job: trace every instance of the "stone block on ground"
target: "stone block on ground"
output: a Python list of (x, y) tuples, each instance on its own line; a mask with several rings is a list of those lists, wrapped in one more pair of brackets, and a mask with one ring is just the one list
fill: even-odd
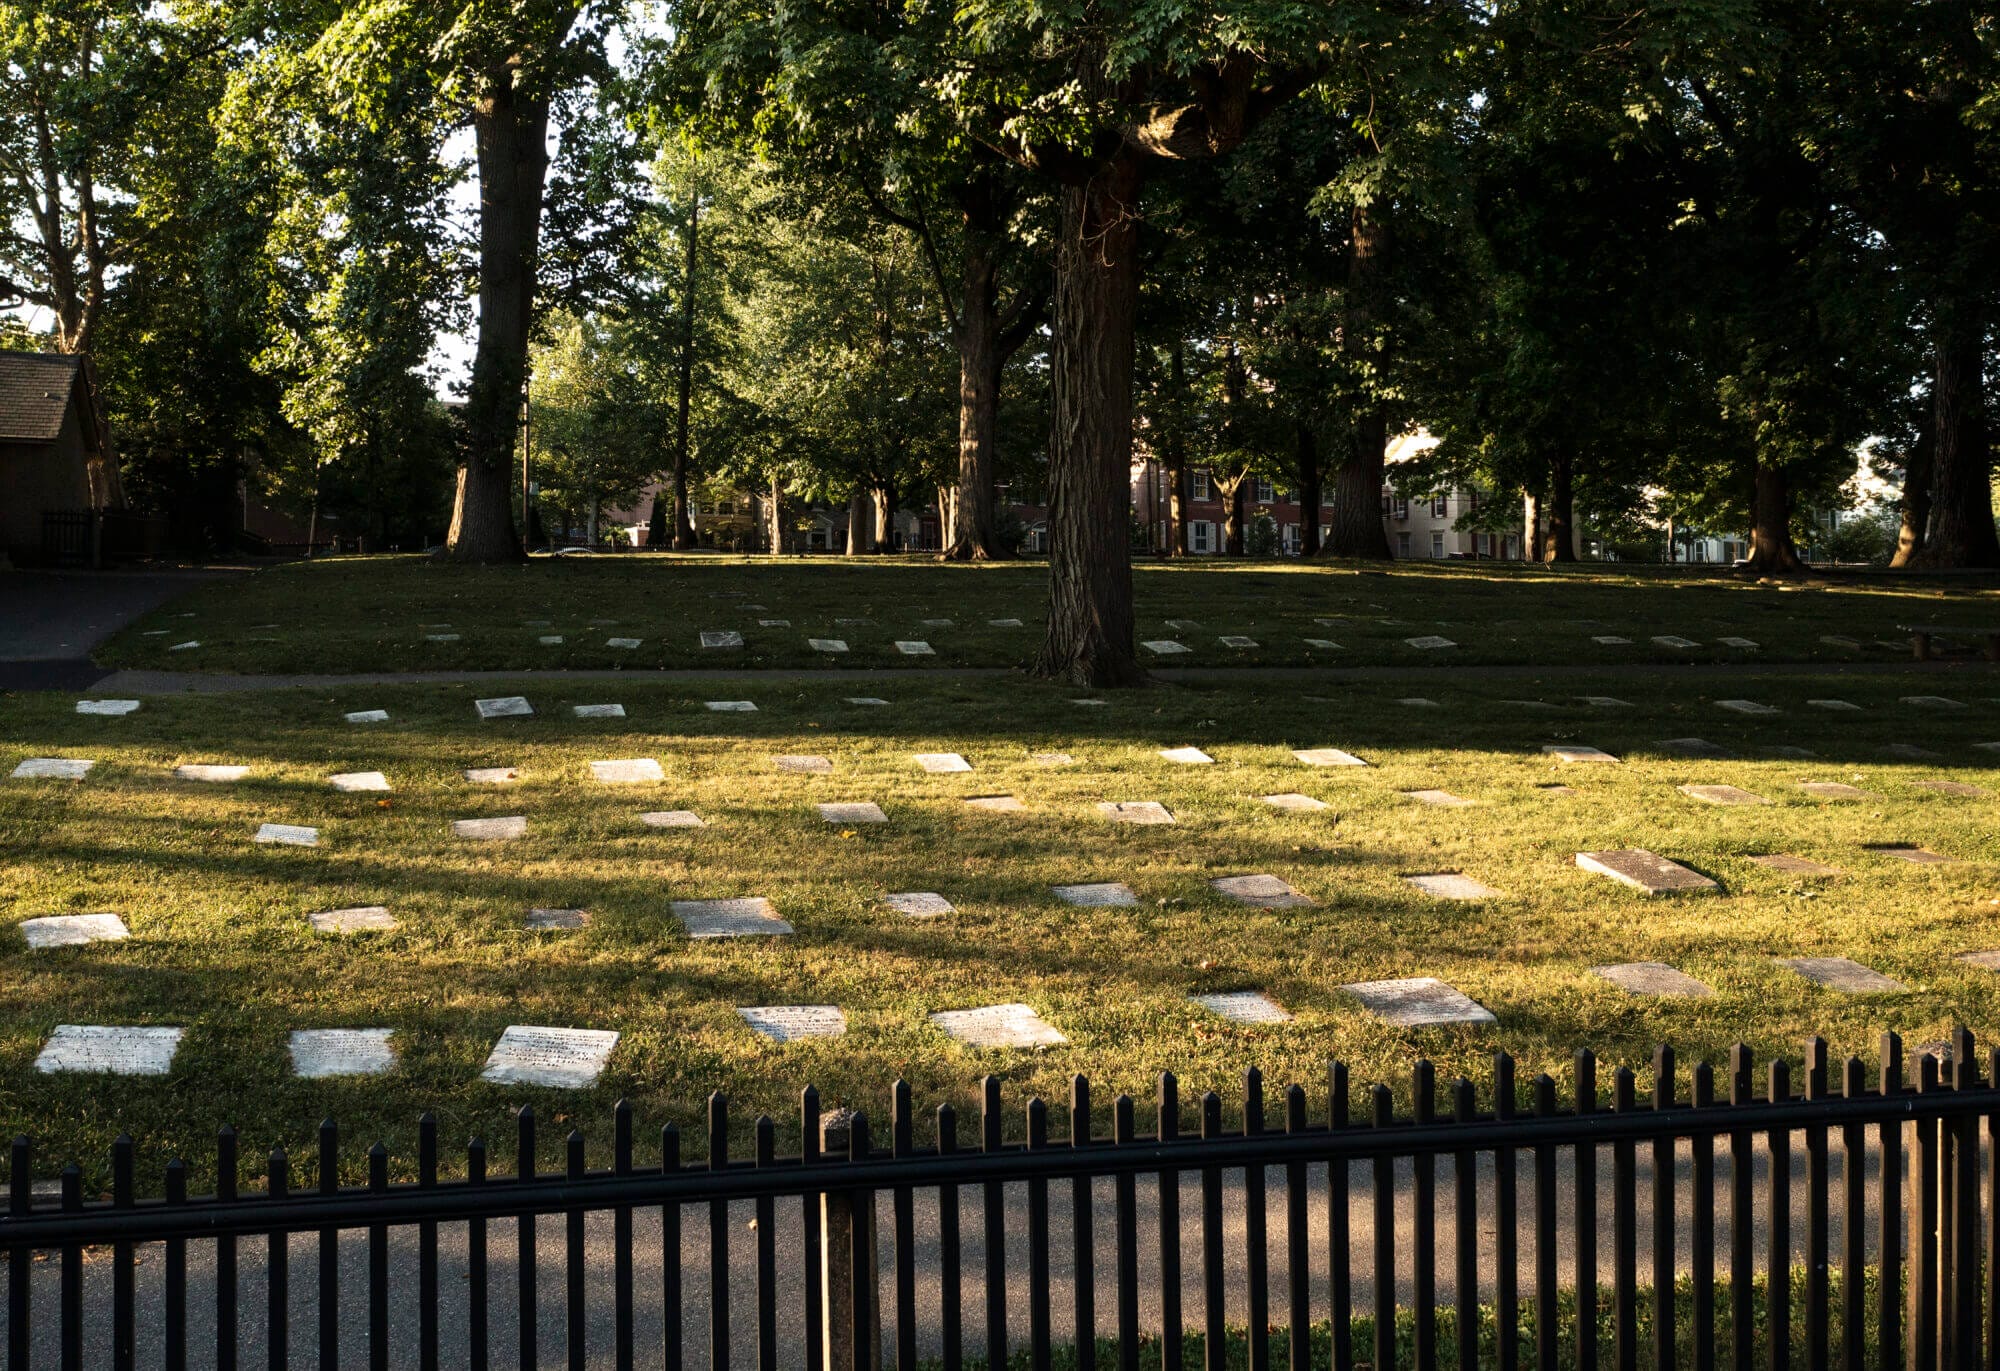
[(1335, 748), (1317, 748), (1294, 751), (1293, 755), (1296, 760), (1306, 765), (1320, 767), (1366, 767), (1368, 763), (1348, 752)]
[(1461, 900), (1472, 900), (1498, 897), (1501, 893), (1462, 873), (1405, 874), (1402, 878), (1405, 882), (1435, 898)]
[(380, 1075), (390, 1072), (396, 1064), (396, 1055), (390, 1041), (394, 1030), (386, 1028), (365, 1029), (320, 1029), (294, 1030), (289, 1037), (288, 1048), (295, 1077), (306, 1079)]
[(690, 939), (716, 939), (720, 938), (791, 935), (794, 927), (779, 916), (772, 902), (766, 897), (740, 897), (736, 898), (672, 901), (671, 908)]
[(62, 758), (28, 758), (18, 763), (10, 775), (15, 779), (55, 779), (82, 780), (97, 763), (93, 760)]
[(1173, 815), (1164, 805), (1154, 801), (1131, 801), (1127, 802), (1099, 802), (1097, 806), (1099, 813), (1112, 821), (1144, 825), (1174, 824), (1175, 820)]
[(1265, 1025), (1292, 1022), (1293, 1016), (1266, 993), (1252, 990), (1190, 995), (1190, 999), (1199, 1006), (1228, 1021), (1244, 1025)]
[(1679, 793), (1694, 799), (1720, 806), (1736, 806), (1769, 805), (1769, 801), (1763, 797), (1735, 786), (1724, 784), (1690, 784), (1677, 787)]
[(524, 696), (486, 698), (475, 700), (476, 711), (481, 720), (532, 715), (535, 711)]
[(129, 938), (129, 930), (120, 916), (108, 913), (46, 916), (24, 920), (17, 927), (31, 951), (76, 946), (103, 941), (120, 941)]
[(1408, 1028), (1455, 1025), (1490, 1025), (1497, 1021), (1492, 1013), (1455, 988), (1435, 978), (1419, 977), (1349, 984), (1340, 987), (1378, 1017), (1395, 1026)]
[(185, 764), (175, 768), (174, 775), (176, 779), (209, 783), (233, 783), (245, 779), (249, 774), (250, 769), (247, 765), (233, 764)]
[(263, 823), (253, 838), (256, 843), (266, 844), (317, 847), (318, 843), (318, 829), (310, 826), (270, 823)]
[(837, 1038), (846, 1034), (847, 1022), (843, 1011), (838, 1006), (814, 1005), (810, 1006), (767, 1006), (738, 1008), (736, 1012), (753, 1031), (765, 1038), (780, 1044), (809, 1039)]
[(1828, 989), (1844, 993), (1882, 993), (1904, 990), (1903, 984), (1850, 959), (1842, 957), (1775, 958), (1779, 964)]
[(386, 792), (392, 788), (385, 775), (379, 771), (334, 774), (327, 779), (333, 789), (341, 793)]
[(657, 811), (640, 814), (640, 820), (649, 826), (663, 828), (695, 828), (706, 827), (705, 822), (696, 814), (690, 811)]
[(1280, 878), (1269, 874), (1248, 874), (1211, 879), (1209, 883), (1212, 889), (1237, 903), (1252, 907), (1271, 908), (1308, 907), (1315, 903)]
[(1068, 1039), (1027, 1005), (1015, 1003), (933, 1013), (929, 1017), (932, 1024), (965, 1045), (984, 1048), (1033, 1048), (1064, 1045)]
[(1593, 852), (1580, 852), (1575, 855), (1576, 865), (1581, 869), (1605, 876), (1650, 895), (1711, 892), (1720, 889), (1715, 881), (1697, 872), (1643, 849), (1622, 849)]
[(879, 805), (873, 802), (831, 802), (818, 804), (816, 808), (820, 818), (829, 825), (872, 824), (887, 823), (887, 817)]
[(1677, 997), (1711, 997), (1714, 993), (1710, 986), (1664, 963), (1655, 960), (1591, 967), (1594, 974), (1631, 994)]
[(167, 1076), (184, 1031), (178, 1027), (77, 1025), (58, 1024), (34, 1061), (34, 1069), (42, 1074), (73, 1073), (136, 1076)]
[(455, 820), (451, 825), (454, 835), (463, 839), (483, 841), (493, 841), (515, 839), (525, 836), (527, 829), (527, 819), (523, 815)]
[(909, 917), (934, 917), (956, 912), (950, 902), (937, 892), (905, 892), (885, 894), (883, 900), (892, 909)]
[(594, 760), (589, 765), (593, 779), (603, 784), (638, 784), (664, 781), (664, 773), (658, 761), (652, 758)]
[(339, 935), (393, 931), (398, 927), (398, 922), (388, 909), (382, 906), (365, 906), (314, 912), (308, 915), (309, 922), (316, 932)]
[(1136, 907), (1139, 902), (1135, 893), (1124, 882), (1103, 882), (1053, 886), (1051, 891), (1060, 901), (1074, 906), (1090, 908), (1109, 907)]
[(506, 1028), (488, 1057), (480, 1078), (494, 1084), (526, 1085), (582, 1090), (594, 1084), (604, 1069), (620, 1037), (616, 1031), (515, 1025)]
[(1263, 796), (1265, 803), (1277, 809), (1296, 812), (1305, 812), (1325, 810), (1329, 807), (1326, 803), (1310, 796), (1294, 792)]

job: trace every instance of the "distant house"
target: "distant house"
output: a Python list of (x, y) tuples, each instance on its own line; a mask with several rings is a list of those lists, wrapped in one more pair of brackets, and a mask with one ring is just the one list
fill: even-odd
[(45, 515), (72, 515), (88, 546), (88, 515), (93, 511), (124, 508), (125, 501), (107, 434), (94, 401), (95, 375), (87, 359), (74, 356), (0, 351), (0, 551), (17, 560), (37, 560), (45, 551)]

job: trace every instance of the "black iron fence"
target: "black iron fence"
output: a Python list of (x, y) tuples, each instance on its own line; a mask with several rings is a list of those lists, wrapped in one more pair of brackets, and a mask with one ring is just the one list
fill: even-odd
[[(1992, 1367), (2000, 1364), (2000, 1172), (1988, 1147), (2000, 1126), (2000, 1050), (1980, 1069), (1969, 1032), (1918, 1056), (1908, 1083), (1902, 1044), (1886, 1034), (1875, 1071), (1810, 1042), (1798, 1092), (1786, 1062), (1768, 1063), (1761, 1087), (1748, 1049), (1680, 1076), (1669, 1048), (1655, 1054), (1647, 1099), (1630, 1069), (1613, 1073), (1606, 1107), (1591, 1053), (1578, 1053), (1566, 1109), (1550, 1076), (1521, 1084), (1503, 1053), (1484, 1091), (1416, 1064), (1404, 1116), (1381, 1085), (1351, 1101), (1346, 1069), (1333, 1063), (1315, 1101), (1295, 1085), (1270, 1102), (1254, 1069), (1225, 1133), (1223, 1100), (1207, 1093), (1185, 1121), (1173, 1077), (1161, 1076), (1152, 1136), (1140, 1136), (1134, 1100), (1111, 1101), (1108, 1136), (1086, 1080), (1074, 1081), (1062, 1140), (1043, 1101), (1026, 1102), (1025, 1141), (1006, 1139), (998, 1081), (988, 1077), (976, 1130), (941, 1105), (925, 1147), (906, 1085), (894, 1087), (883, 1148), (864, 1114), (828, 1112), (804, 1091), (800, 1156), (778, 1158), (772, 1119), (755, 1120), (753, 1155), (732, 1157), (727, 1103), (711, 1099), (704, 1158), (690, 1163), (672, 1126), (642, 1163), (629, 1107), (615, 1110), (609, 1170), (587, 1169), (584, 1136), (573, 1130), (546, 1171), (533, 1111), (522, 1110), (512, 1174), (489, 1174), (485, 1143), (468, 1144), (461, 1177), (441, 1180), (437, 1127), (422, 1122), (414, 1183), (390, 1185), (388, 1151), (372, 1147), (365, 1188), (341, 1188), (338, 1131), (323, 1124), (312, 1188), (282, 1151), (269, 1156), (262, 1191), (244, 1191), (235, 1134), (220, 1134), (214, 1194), (193, 1199), (188, 1166), (170, 1162), (161, 1199), (138, 1199), (131, 1141), (114, 1146), (109, 1201), (85, 1203), (80, 1169), (66, 1167), (56, 1201), (36, 1196), (31, 1144), (14, 1142), (5, 1219), (7, 1366), (109, 1364), (113, 1366), (686, 1366), (691, 1324), (709, 1366), (960, 1367), (978, 1361), (1177, 1370), (1190, 1358), (1249, 1366), (1593, 1368)], [(448, 1295), (440, 1277), (440, 1232), (463, 1268)], [(142, 1347), (138, 1265), (154, 1263), (145, 1301), (153, 1333)], [(363, 1277), (342, 1260), (342, 1233), (364, 1236)], [(554, 1335), (543, 1266), (562, 1271)], [(257, 1308), (244, 1301), (243, 1264), (255, 1258)], [(550, 1215), (561, 1223), (560, 1251), (541, 1248)], [(295, 1236), (317, 1259), (294, 1271)]]

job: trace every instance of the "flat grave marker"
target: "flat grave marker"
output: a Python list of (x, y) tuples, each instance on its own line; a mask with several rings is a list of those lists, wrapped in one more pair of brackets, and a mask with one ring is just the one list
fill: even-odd
[(576, 1089), (591, 1087), (602, 1073), (620, 1037), (616, 1031), (515, 1025), (506, 1027), (488, 1058), (480, 1077), (490, 1083)]
[(988, 619), (989, 626), (1000, 628), (1020, 628), (1025, 626), (1020, 618), (1008, 618)]
[(475, 705), (478, 717), (484, 720), (509, 717), (520, 717), (532, 715), (535, 711), (524, 696), (477, 698)]
[(1139, 902), (1135, 893), (1124, 882), (1102, 882), (1053, 886), (1052, 893), (1062, 902), (1075, 906), (1089, 908), (1136, 907)]
[(1296, 751), (1292, 754), (1296, 760), (1306, 765), (1318, 767), (1365, 767), (1369, 764), (1344, 750), (1333, 748), (1317, 748)]
[(959, 753), (921, 753), (913, 755), (913, 760), (924, 772), (932, 774), (948, 774), (969, 772), (973, 770), (972, 765)]
[(1397, 699), (1396, 703), (1402, 706), (1416, 708), (1438, 708), (1439, 704), (1435, 700), (1424, 697), (1406, 697)]
[(1847, 649), (1857, 649), (1861, 647), (1861, 643), (1854, 638), (1842, 635), (1821, 635), (1818, 640), (1821, 644)]
[(1034, 1048), (1065, 1045), (1068, 1039), (1044, 1020), (1029, 1005), (1013, 1003), (953, 1011), (936, 1012), (929, 1016), (930, 1022), (956, 1040), (969, 1046), (985, 1048)]
[(1655, 645), (1667, 648), (1682, 650), (1699, 647), (1701, 643), (1678, 635), (1654, 635), (1650, 641)]
[(1439, 635), (1425, 635), (1406, 639), (1406, 645), (1419, 650), (1430, 651), (1452, 648), (1456, 646), (1455, 642)]
[(890, 703), (885, 699), (878, 697), (846, 697), (845, 703), (860, 707), (885, 707)]
[(72, 1025), (57, 1025), (33, 1064), (36, 1071), (44, 1074), (67, 1073), (105, 1074), (131, 1076), (167, 1076), (184, 1031), (176, 1027)]
[(1201, 630), (1203, 626), (1201, 622), (1190, 619), (1180, 618), (1182, 619), (1167, 619), (1163, 621), (1168, 627), (1180, 632), (1192, 632)]
[(843, 1011), (838, 1006), (814, 1005), (810, 1006), (767, 1006), (738, 1008), (736, 1012), (754, 1032), (767, 1039), (782, 1044), (809, 1039), (837, 1038), (846, 1034), (847, 1022)]
[(1761, 796), (1732, 785), (1722, 784), (1690, 784), (1677, 787), (1678, 792), (1693, 799), (1720, 806), (1738, 806), (1767, 805), (1771, 802)]
[(1315, 902), (1295, 889), (1282, 879), (1270, 874), (1247, 874), (1212, 879), (1209, 883), (1212, 889), (1238, 904), (1261, 908), (1311, 907)]
[(1627, 637), (1612, 635), (1594, 635), (1591, 640), (1594, 644), (1610, 646), (1616, 646), (1631, 645), (1633, 640)]
[(1233, 649), (1253, 649), (1259, 646), (1256, 641), (1248, 637), (1240, 635), (1223, 635), (1218, 638), (1219, 645)]
[(1736, 713), (1753, 716), (1767, 716), (1776, 715), (1782, 712), (1775, 707), (1755, 701), (1744, 699), (1726, 699), (1717, 701), (1719, 707)]
[(1030, 755), (1030, 759), (1034, 764), (1044, 766), (1065, 766), (1074, 764), (1074, 758), (1071, 754), (1064, 752), (1037, 752)]
[(363, 724), (387, 722), (390, 717), (387, 711), (379, 709), (370, 709), (345, 713), (343, 717), (346, 722), (352, 724)]
[(1591, 967), (1594, 974), (1632, 995), (1650, 995), (1672, 997), (1712, 997), (1714, 993), (1711, 987), (1665, 963), (1653, 960)]
[(27, 919), (16, 925), (31, 951), (83, 945), (96, 942), (125, 940), (130, 936), (128, 928), (120, 916), (109, 913), (49, 916)]
[(511, 784), (518, 780), (517, 769), (509, 767), (466, 769), (462, 773), (462, 777), (466, 782), (476, 784), (500, 785)]
[(705, 823), (696, 813), (689, 811), (657, 811), (644, 813), (639, 816), (641, 822), (651, 827), (668, 828), (697, 828), (706, 827)]
[(846, 653), (850, 650), (846, 641), (837, 639), (815, 638), (808, 638), (808, 645), (818, 652), (831, 654)]
[(606, 640), (604, 646), (619, 650), (635, 650), (642, 646), (643, 640), (629, 637), (611, 637)]
[(723, 701), (705, 701), (705, 708), (712, 712), (758, 712), (758, 707), (753, 701), (745, 700), (727, 700)]
[(1409, 1028), (1456, 1025), (1490, 1025), (1497, 1021), (1492, 1013), (1452, 986), (1431, 976), (1350, 984), (1340, 987), (1378, 1017), (1395, 1026)]
[(1828, 876), (1842, 874), (1841, 869), (1812, 860), (1788, 854), (1764, 854), (1750, 856), (1749, 861), (1766, 868), (1788, 874), (1807, 876)]
[(550, 635), (538, 635), (537, 640), (538, 645), (546, 646), (561, 645), (565, 642), (564, 635)]
[(1583, 703), (1596, 708), (1630, 708), (1630, 703), (1615, 697), (1592, 695), (1579, 696)]
[(1025, 813), (1028, 807), (1016, 797), (1010, 794), (970, 797), (964, 802), (968, 808), (984, 812), (1001, 813)]
[(1968, 708), (1963, 702), (1952, 698), (1934, 695), (1911, 695), (1899, 697), (1901, 703), (1915, 707), (1955, 711)]
[(593, 760), (590, 764), (591, 775), (601, 784), (637, 784), (664, 781), (664, 773), (658, 761), (652, 758), (630, 758), (626, 759)]
[(571, 931), (581, 929), (590, 924), (589, 912), (581, 908), (564, 908), (534, 907), (526, 911), (523, 925), (530, 931)]
[(833, 770), (833, 764), (827, 757), (815, 755), (781, 755), (773, 759), (774, 765), (779, 772), (791, 774), (830, 774)]
[(101, 716), (121, 716), (133, 713), (141, 707), (141, 701), (129, 699), (85, 699), (77, 701), (75, 711), (78, 715)]
[(1982, 969), (1992, 971), (2000, 971), (2000, 950), (1966, 952), (1960, 955), (1957, 959)]
[(742, 634), (735, 630), (704, 630), (699, 633), (699, 645), (705, 649), (742, 649), (745, 644)]
[(1966, 783), (1946, 780), (1916, 780), (1911, 783), (1917, 787), (1954, 798), (1983, 798), (1987, 793), (1983, 788)]
[(1158, 755), (1163, 759), (1176, 764), (1197, 765), (1214, 765), (1214, 759), (1200, 748), (1188, 746), (1161, 750)]
[(461, 635), (454, 632), (449, 633), (431, 633), (425, 635), (426, 641), (434, 643), (447, 643), (460, 641)]
[(915, 656), (936, 655), (928, 642), (917, 640), (896, 640), (895, 645), (896, 650), (900, 655)]
[(200, 648), (203, 644), (198, 640), (189, 640), (170, 646), (167, 650), (173, 652), (182, 652)]
[(760, 627), (773, 628), (788, 628), (792, 626), (790, 619), (760, 619), (758, 623)]
[(1472, 807), (1476, 802), (1439, 789), (1422, 789), (1402, 792), (1406, 797), (1426, 805), (1440, 807)]
[(1829, 698), (1816, 698), (1806, 700), (1809, 706), (1832, 712), (1861, 712), (1861, 707), (1843, 699)]
[(59, 758), (29, 758), (20, 762), (10, 775), (15, 779), (55, 779), (82, 780), (95, 764), (94, 760)]
[(233, 764), (185, 764), (176, 767), (173, 773), (176, 779), (209, 783), (235, 783), (248, 777), (250, 769), (247, 765)]
[(795, 930), (791, 924), (779, 916), (772, 901), (765, 897), (739, 897), (733, 898), (671, 901), (672, 912), (682, 924), (688, 938), (698, 940), (744, 937), (792, 935)]
[(267, 844), (314, 847), (318, 846), (318, 831), (316, 827), (273, 823), (263, 823), (253, 838), (256, 843)]
[(1829, 800), (1857, 800), (1870, 798), (1869, 793), (1850, 784), (1834, 782), (1801, 782), (1797, 788), (1817, 798)]
[(1141, 645), (1156, 655), (1164, 656), (1185, 654), (1191, 651), (1186, 645), (1174, 640), (1146, 640)]
[(315, 932), (340, 935), (394, 931), (399, 923), (386, 907), (377, 905), (313, 912), (307, 916)]
[(947, 618), (926, 618), (919, 621), (921, 626), (929, 628), (950, 628), (955, 626), (954, 620)]
[(903, 892), (883, 895), (884, 902), (894, 911), (910, 917), (937, 917), (955, 912), (954, 906), (940, 894), (933, 892)]
[(525, 836), (527, 829), (527, 820), (525, 815), (454, 820), (451, 826), (454, 835), (463, 839), (482, 841), (495, 841), (515, 839)]
[(819, 816), (826, 824), (835, 825), (887, 823), (887, 816), (876, 802), (829, 802), (815, 805)]
[(1618, 763), (1618, 758), (1593, 746), (1574, 744), (1551, 744), (1542, 746), (1542, 754), (1553, 756), (1563, 763)]
[(1828, 989), (1849, 994), (1894, 992), (1906, 989), (1902, 984), (1853, 960), (1842, 957), (1808, 957), (1786, 958), (1780, 957), (1773, 960), (1803, 977)]
[(1308, 647), (1323, 650), (1343, 650), (1341, 644), (1332, 640), (1321, 638), (1307, 638), (1303, 640)]
[(1874, 854), (1900, 860), (1916, 865), (1929, 865), (1952, 864), (1955, 859), (1912, 844), (1873, 844), (1864, 846), (1864, 850)]
[(1262, 797), (1265, 803), (1277, 809), (1295, 812), (1308, 812), (1325, 810), (1329, 807), (1326, 803), (1310, 796), (1295, 792), (1286, 792)]
[(1720, 645), (1737, 650), (1755, 650), (1759, 648), (1759, 642), (1738, 636), (1723, 636), (1716, 639)]
[(861, 617), (838, 617), (834, 621), (837, 625), (846, 626), (872, 626), (874, 622), (873, 618)]
[(1134, 802), (1099, 802), (1097, 808), (1104, 817), (1113, 821), (1144, 825), (1175, 824), (1175, 818), (1164, 805), (1154, 801), (1138, 801)]
[(1292, 1022), (1294, 1016), (1263, 991), (1243, 990), (1229, 992), (1194, 994), (1189, 997), (1192, 1002), (1227, 1021), (1243, 1025), (1266, 1025)]
[(321, 1029), (295, 1030), (289, 1035), (288, 1047), (295, 1077), (309, 1079), (386, 1074), (395, 1067), (396, 1055), (390, 1041), (394, 1030), (386, 1028), (365, 1029)]
[(391, 787), (385, 775), (378, 771), (346, 773), (329, 776), (328, 780), (333, 789), (342, 793), (389, 792)]
[(1436, 898), (1458, 900), (1472, 900), (1498, 897), (1502, 893), (1462, 873), (1405, 874), (1402, 879), (1415, 888)]
[(1593, 852), (1580, 852), (1575, 855), (1575, 864), (1581, 869), (1605, 876), (1650, 895), (1711, 892), (1720, 889), (1715, 881), (1697, 872), (1643, 849), (1622, 849)]
[(626, 712), (622, 703), (579, 704), (572, 707), (573, 716), (577, 718), (626, 718)]

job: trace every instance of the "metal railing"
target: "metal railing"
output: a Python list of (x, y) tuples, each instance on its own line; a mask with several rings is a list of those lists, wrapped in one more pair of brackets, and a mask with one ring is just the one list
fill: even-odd
[[(999, 1080), (988, 1077), (971, 1139), (949, 1104), (935, 1110), (935, 1143), (920, 1148), (909, 1087), (893, 1086), (886, 1148), (877, 1147), (868, 1119), (801, 1096), (801, 1154), (778, 1158), (772, 1119), (756, 1119), (750, 1158), (731, 1157), (727, 1101), (710, 1097), (705, 1158), (687, 1162), (676, 1128), (661, 1129), (657, 1160), (640, 1165), (629, 1106), (614, 1111), (609, 1170), (588, 1169), (582, 1132), (568, 1133), (559, 1170), (544, 1170), (533, 1110), (520, 1111), (512, 1175), (489, 1175), (487, 1145), (469, 1143), (461, 1179), (442, 1180), (436, 1122), (421, 1121), (415, 1183), (390, 1185), (387, 1149), (370, 1149), (366, 1187), (341, 1188), (339, 1132), (321, 1125), (315, 1188), (297, 1190), (291, 1158), (271, 1153), (261, 1193), (241, 1191), (237, 1135), (220, 1132), (213, 1195), (192, 1199), (187, 1164), (168, 1164), (161, 1199), (138, 1199), (131, 1139), (113, 1145), (109, 1201), (85, 1204), (80, 1168), (65, 1167), (57, 1203), (37, 1202), (31, 1143), (14, 1141), (5, 1218), (7, 1367), (85, 1366), (86, 1321), (107, 1318), (110, 1365), (190, 1365), (190, 1304), (214, 1336), (195, 1363), (234, 1369), (253, 1312), (266, 1365), (341, 1365), (345, 1308), (360, 1300), (367, 1365), (487, 1366), (497, 1338), (489, 1238), (512, 1236), (514, 1364), (685, 1365), (688, 1249), (705, 1250), (707, 1300), (700, 1328), (709, 1365), (841, 1367), (1002, 1364), (1011, 1348), (1043, 1368), (1066, 1342), (1077, 1367), (1178, 1368), (1192, 1346), (1215, 1369), (1247, 1324), (1247, 1366), (1418, 1367), (1733, 1368), (1993, 1368), (2000, 1354), (2000, 1173), (1980, 1140), (2000, 1126), (2000, 1050), (1982, 1072), (1963, 1030), (1940, 1057), (1922, 1052), (1906, 1085), (1901, 1041), (1885, 1034), (1876, 1072), (1809, 1042), (1798, 1094), (1786, 1061), (1769, 1062), (1760, 1099), (1749, 1049), (1689, 1071), (1685, 1094), (1670, 1048), (1655, 1053), (1648, 1100), (1628, 1068), (1613, 1073), (1607, 1109), (1590, 1052), (1577, 1053), (1568, 1109), (1547, 1074), (1523, 1084), (1500, 1053), (1484, 1095), (1462, 1078), (1439, 1090), (1429, 1063), (1415, 1065), (1405, 1116), (1377, 1085), (1354, 1118), (1346, 1068), (1330, 1064), (1319, 1108), (1292, 1085), (1268, 1108), (1260, 1075), (1246, 1071), (1239, 1118), (1226, 1133), (1221, 1098), (1204, 1094), (1187, 1129), (1173, 1076), (1160, 1076), (1153, 1136), (1140, 1137), (1132, 1098), (1111, 1102), (1108, 1137), (1086, 1080), (1073, 1080), (1065, 1139), (1054, 1139), (1045, 1102), (1027, 1101), (1024, 1142), (1006, 1140)], [(635, 1213), (657, 1234), (656, 1347), (638, 1347)], [(392, 1230), (414, 1239), (415, 1327), (392, 1330)], [(159, 1342), (139, 1347), (135, 1264), (159, 1246)], [(293, 1327), (292, 1235), (318, 1236), (310, 1326)], [(445, 1338), (440, 1228), (451, 1230), (465, 1269)], [(561, 1332), (548, 1339), (539, 1266), (551, 1258), (563, 1271)], [(344, 1288), (342, 1231), (366, 1234), (365, 1288)], [(85, 1299), (85, 1253), (109, 1248), (109, 1299)], [(261, 1310), (242, 1307), (243, 1240), (260, 1259)], [(739, 1256), (754, 1290), (752, 1327), (731, 1316)], [(802, 1304), (780, 1337), (781, 1261)], [(563, 1217), (561, 1252), (537, 1248), (540, 1216)], [(609, 1216), (608, 1253), (590, 1257), (586, 1217)], [(590, 1346), (593, 1305), (609, 1296), (609, 1333)], [(797, 1240), (779, 1238), (779, 1204), (798, 1207)], [(731, 1204), (754, 1208), (753, 1236), (739, 1239)], [(1601, 1271), (1599, 1222), (1608, 1203), (1610, 1271)], [(1200, 1257), (1187, 1263), (1183, 1224), (1191, 1211)], [(190, 1245), (202, 1246), (201, 1289), (191, 1292)], [(1152, 1273), (1142, 1328), (1141, 1265)], [(1320, 1309), (1320, 1354), (1308, 1335)], [(53, 1303), (55, 1328), (34, 1322)]]

